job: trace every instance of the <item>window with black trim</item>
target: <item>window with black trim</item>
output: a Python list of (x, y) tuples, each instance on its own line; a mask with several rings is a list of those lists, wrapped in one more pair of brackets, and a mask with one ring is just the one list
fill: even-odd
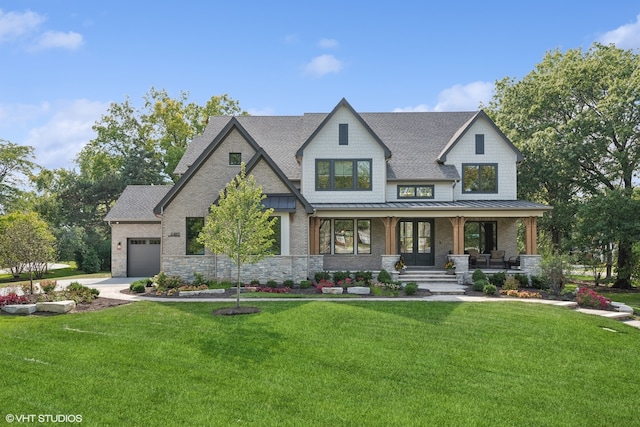
[(339, 145), (348, 145), (349, 140), (348, 135), (348, 124), (339, 124)]
[(464, 193), (498, 193), (497, 171), (498, 169), (498, 164), (462, 164), (463, 174), (462, 172), (463, 190)]
[(320, 254), (371, 254), (371, 219), (344, 219), (323, 219), (320, 226)]
[(242, 158), (241, 153), (229, 153), (229, 165), (240, 165), (242, 160)]
[(359, 190), (371, 190), (371, 169), (372, 159), (316, 159), (316, 190), (334, 190), (338, 191)]
[(484, 135), (485, 134), (476, 134), (475, 137), (475, 154), (480, 155), (481, 155), (485, 154)]
[(273, 244), (269, 252), (273, 255), (281, 255), (281, 221), (279, 216), (274, 216), (269, 219), (276, 218), (272, 228), (274, 232), (272, 236), (274, 240)]
[(397, 197), (400, 199), (434, 199), (434, 185), (397, 185)]
[(204, 245), (197, 240), (198, 237), (204, 226), (204, 217), (186, 217), (186, 255), (204, 255)]

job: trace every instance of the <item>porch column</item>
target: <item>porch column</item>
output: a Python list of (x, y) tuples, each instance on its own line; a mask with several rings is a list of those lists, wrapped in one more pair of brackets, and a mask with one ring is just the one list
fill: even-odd
[(319, 237), (319, 233), (321, 218), (317, 217), (309, 217), (309, 255), (319, 255), (319, 244), (320, 246)]
[(395, 217), (383, 217), (382, 220), (385, 227), (385, 255), (393, 255), (397, 254), (397, 245), (396, 228), (399, 218)]
[(537, 217), (528, 217), (523, 219), (526, 227), (525, 237), (525, 249), (527, 255), (537, 255)]
[(464, 226), (466, 221), (465, 217), (459, 216), (449, 218), (452, 224), (453, 232), (453, 254), (459, 255), (464, 253)]

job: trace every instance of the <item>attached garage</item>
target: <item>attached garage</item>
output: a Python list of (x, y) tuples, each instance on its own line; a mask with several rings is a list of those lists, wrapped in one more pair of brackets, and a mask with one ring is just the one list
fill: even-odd
[(160, 272), (161, 242), (161, 238), (139, 238), (137, 239), (128, 239), (127, 246), (127, 277), (152, 277)]

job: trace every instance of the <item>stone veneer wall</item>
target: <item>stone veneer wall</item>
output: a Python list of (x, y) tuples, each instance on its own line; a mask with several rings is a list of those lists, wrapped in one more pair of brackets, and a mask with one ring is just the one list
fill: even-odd
[[(296, 283), (313, 277), (316, 272), (323, 270), (323, 255), (313, 256), (273, 256), (254, 264), (245, 264), (242, 268), (240, 278), (242, 282), (247, 283), (254, 279), (260, 280), (263, 285), (268, 280), (274, 280), (280, 284), (285, 280), (292, 280)], [(163, 271), (170, 276), (177, 275), (188, 281), (192, 281), (196, 272), (201, 273), (206, 279), (231, 280), (236, 280), (236, 265), (226, 256), (220, 255), (218, 256), (164, 256), (163, 261)]]

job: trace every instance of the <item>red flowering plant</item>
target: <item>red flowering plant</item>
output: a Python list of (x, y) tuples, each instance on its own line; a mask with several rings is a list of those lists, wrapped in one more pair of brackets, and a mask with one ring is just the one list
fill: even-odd
[(606, 309), (611, 302), (611, 300), (597, 293), (593, 289), (587, 288), (579, 288), (577, 294), (577, 302), (579, 306), (593, 308)]
[(2, 296), (0, 296), (0, 307), (5, 306), (3, 305), (23, 304), (27, 304), (28, 300), (26, 296), (18, 296), (18, 295), (14, 293), (10, 293), (10, 294)]
[(319, 293), (322, 293), (322, 289), (325, 287), (334, 287), (334, 283), (330, 280), (326, 279), (321, 279), (320, 281), (315, 284), (315, 286)]

